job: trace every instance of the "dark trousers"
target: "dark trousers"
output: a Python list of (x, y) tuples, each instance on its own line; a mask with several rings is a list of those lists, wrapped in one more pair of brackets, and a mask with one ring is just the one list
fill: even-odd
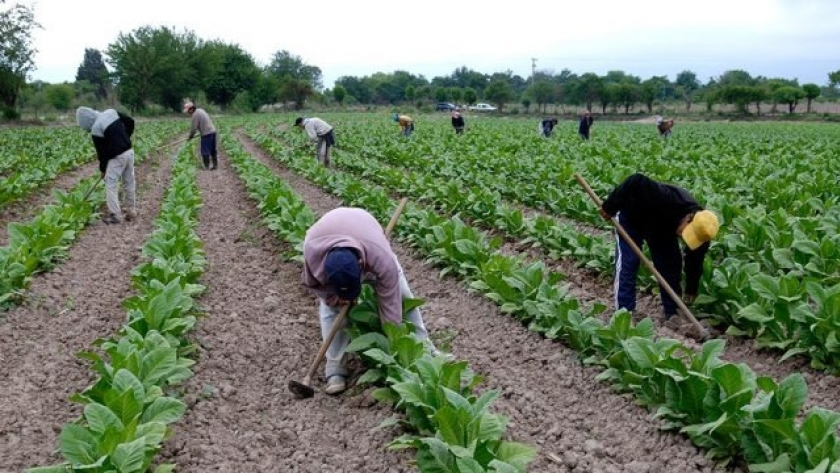
[[(677, 235), (665, 235), (658, 237), (646, 237), (624, 219), (619, 211), (618, 220), (639, 248), (646, 242), (650, 251), (655, 267), (665, 280), (678, 295), (682, 294), (680, 279), (683, 263)], [(618, 309), (624, 308), (631, 312), (635, 310), (636, 302), (636, 281), (641, 259), (625, 241), (616, 232), (617, 246), (616, 251), (615, 302)], [(663, 305), (663, 312), (667, 318), (677, 313), (677, 304), (660, 285), (661, 298)]]
[[(201, 136), (200, 150), (205, 168), (216, 168), (218, 163), (217, 158), (216, 133), (212, 133)], [(212, 158), (212, 165), (211, 167), (210, 158)]]

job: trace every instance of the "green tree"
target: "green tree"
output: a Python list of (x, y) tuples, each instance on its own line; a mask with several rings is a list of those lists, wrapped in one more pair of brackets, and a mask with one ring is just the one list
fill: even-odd
[(525, 108), (526, 114), (527, 112), (528, 114), (531, 103), (531, 101), (526, 94), (523, 94), (521, 101), (521, 103)]
[(471, 87), (466, 87), (464, 90), (464, 100), (468, 105), (472, 105), (476, 103), (478, 99), (478, 94), (476, 90)]
[(809, 83), (803, 85), (802, 89), (804, 93), (804, 96), (807, 100), (807, 113), (811, 114), (812, 108), (812, 100), (820, 96), (821, 92), (820, 88), (817, 84)]
[(701, 84), (697, 78), (695, 73), (689, 70), (684, 70), (678, 74), (675, 83), (682, 88), (682, 96), (683, 100), (686, 104), (686, 111), (689, 112), (693, 101), (694, 93), (699, 89)]
[(513, 91), (510, 83), (506, 80), (501, 78), (495, 80), (485, 89), (484, 94), (485, 98), (497, 105), (499, 112), (502, 112), (505, 104), (513, 99)]
[(50, 85), (45, 88), (44, 93), (47, 101), (54, 109), (61, 111), (65, 111), (71, 108), (72, 102), (75, 96), (75, 91), (72, 85), (65, 83), (64, 84)]
[[(3, 108), (3, 115), (9, 117), (14, 117), (18, 116), (15, 106), (20, 90), (25, 85), (27, 76), (34, 68), (34, 56), (37, 51), (34, 49), (32, 36), (34, 29), (41, 27), (35, 20), (33, 8), (14, 3), (10, 8), (0, 11), (0, 104)], [(5, 0), (0, 0), (0, 6), (5, 5)]]
[(531, 84), (525, 91), (525, 95), (537, 104), (538, 108), (541, 107), (544, 114), (546, 111), (547, 104), (554, 102), (556, 100), (555, 93), (555, 85), (548, 81), (549, 80), (542, 79)]
[(120, 34), (115, 42), (108, 46), (109, 62), (113, 67), (121, 101), (133, 110), (140, 110), (145, 108), (149, 102), (157, 103), (177, 112), (181, 111), (183, 98), (194, 95), (201, 87), (201, 77), (208, 77), (210, 64), (205, 60), (206, 51), (201, 51), (201, 43), (193, 32), (186, 31), (180, 34), (166, 27), (154, 28), (146, 26), (127, 34)]
[(292, 54), (285, 50), (275, 53), (271, 62), (267, 69), (269, 73), (275, 76), (280, 83), (279, 98), (283, 101), (294, 101), (296, 111), (304, 107), (306, 99), (323, 89), (322, 80), (322, 73), (320, 68), (304, 63), (301, 57)]
[(776, 101), (780, 103), (784, 103), (788, 105), (789, 113), (793, 114), (799, 101), (800, 100), (805, 97), (805, 93), (801, 88), (792, 86), (785, 86), (777, 89), (773, 92), (773, 96)]
[(749, 114), (747, 106), (755, 100), (761, 89), (754, 86), (744, 85), (728, 85), (719, 88), (718, 96), (722, 102), (735, 105), (739, 112), (743, 114)]
[(829, 83), (829, 87), (833, 88), (837, 88), (840, 83), (840, 70), (832, 72), (831, 71), (828, 75)]
[(462, 101), (464, 90), (458, 87), (450, 87), (449, 90), (449, 94), (451, 98), (456, 105)]
[(370, 83), (357, 77), (349, 76), (342, 76), (335, 82), (336, 86), (341, 85), (347, 92), (347, 94), (355, 98), (360, 103), (368, 104), (372, 102), (373, 92)]
[(653, 106), (658, 94), (660, 87), (662, 86), (661, 79), (655, 77), (644, 81), (641, 85), (637, 87), (638, 100), (643, 103), (644, 103), (648, 110), (648, 113), (653, 113)]
[(95, 87), (95, 94), (98, 99), (105, 99), (108, 93), (109, 77), (109, 73), (99, 50), (91, 48), (85, 48), (84, 58), (82, 64), (77, 68), (76, 81), (85, 81), (91, 84)]
[(336, 84), (333, 89), (332, 93), (334, 98), (339, 105), (343, 105), (343, 103), (347, 95), (347, 90), (340, 84)]
[[(584, 73), (573, 86), (571, 95), (572, 103), (584, 104), (587, 110), (591, 111), (593, 102), (600, 99), (604, 91), (604, 84), (601, 78), (593, 73)], [(609, 97), (605, 96), (607, 103), (609, 103)], [(604, 109), (607, 107), (604, 104)]]
[(212, 67), (205, 84), (205, 92), (208, 100), (221, 106), (225, 110), (234, 100), (238, 94), (246, 90), (253, 89), (257, 82), (260, 70), (252, 56), (243, 50), (238, 45), (226, 44), (219, 42), (204, 43), (203, 49), (207, 58)]

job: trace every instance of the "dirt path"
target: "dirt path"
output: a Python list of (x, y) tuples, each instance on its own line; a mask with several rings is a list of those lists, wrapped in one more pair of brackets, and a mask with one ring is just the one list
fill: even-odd
[(300, 287), (300, 264), (280, 262), (278, 255), (283, 249), (262, 222), (243, 185), (222, 154), (218, 171), (201, 171), (197, 178), (204, 200), (197, 232), (204, 243), (208, 267), (202, 281), (209, 289), (197, 302), (207, 310), (209, 316), (201, 319), (195, 333), (201, 347), (195, 376), (184, 386), (189, 409), (184, 419), (174, 426), (175, 436), (165, 445), (164, 460), (176, 462), (180, 472), (235, 471), (290, 472), (358, 472), (411, 471), (406, 465), (411, 453), (388, 452), (383, 448), (393, 437), (392, 432), (375, 428), (392, 413), (388, 407), (378, 406), (363, 396), (333, 398), (322, 393), (323, 379), (315, 378), (316, 397), (297, 401), (286, 388), (289, 379), (301, 379), (321, 343), (315, 297)]
[(8, 234), (5, 230), (9, 222), (24, 222), (28, 221), (41, 211), (48, 204), (53, 203), (52, 193), (54, 189), (69, 190), (76, 186), (83, 178), (95, 175), (98, 171), (98, 160), (80, 166), (71, 171), (63, 173), (51, 182), (46, 184), (29, 195), (0, 209), (0, 226), (3, 230), (0, 234), (0, 246), (8, 245)]
[(150, 157), (137, 167), (138, 221), (116, 225), (107, 225), (98, 221), (86, 229), (69, 251), (69, 259), (50, 272), (34, 277), (24, 304), (0, 316), (0, 400), (0, 455), (2, 471), (20, 471), (26, 467), (49, 464), (62, 461), (55, 452), (57, 438), (63, 424), (81, 413), (80, 405), (67, 401), (70, 395), (83, 389), (93, 381), (94, 375), (88, 364), (74, 356), (79, 350), (89, 349), (93, 339), (114, 335), (125, 319), (126, 312), (120, 303), (131, 294), (130, 271), (140, 261), (142, 245), (152, 229), (162, 196), (168, 186), (171, 166), (169, 155), (158, 154)]
[[(452, 349), (457, 358), (467, 360), (473, 369), (487, 376), (486, 387), (500, 390), (501, 396), (494, 409), (510, 417), (509, 436), (513, 439), (535, 445), (540, 449), (539, 458), (531, 464), (530, 472), (592, 471), (615, 472), (666, 471), (711, 471), (712, 465), (688, 439), (676, 434), (660, 431), (649, 413), (635, 405), (632, 398), (612, 393), (608, 386), (594, 380), (599, 370), (584, 368), (573, 351), (529, 331), (511, 317), (501, 314), (493, 304), (479, 296), (468, 293), (463, 283), (450, 278), (440, 280), (436, 269), (430, 268), (410, 248), (396, 242), (394, 246), (416, 296), (427, 299), (423, 312), (425, 321), (433, 333), (455, 333)], [(292, 185), (318, 215), (341, 204), (338, 200), (273, 162), (253, 143), (243, 138), (243, 143), (252, 154), (259, 157)], [(546, 453), (554, 453), (564, 460), (562, 466), (548, 460)], [(343, 402), (354, 402), (345, 396)]]

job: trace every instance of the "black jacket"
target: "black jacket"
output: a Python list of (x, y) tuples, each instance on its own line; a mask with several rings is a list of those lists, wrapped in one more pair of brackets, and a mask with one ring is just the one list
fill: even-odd
[(100, 165), (100, 170), (102, 173), (106, 172), (108, 161), (113, 158), (131, 149), (132, 147), (131, 137), (134, 131), (134, 120), (130, 117), (121, 113), (111, 114), (105, 112), (101, 113), (97, 120), (104, 120), (104, 123), (98, 123), (94, 125), (94, 129), (104, 129), (103, 136), (97, 136), (97, 133), (92, 133), (92, 138), (98, 157)]
[[(704, 209), (689, 192), (677, 186), (658, 182), (636, 172), (615, 188), (603, 203), (603, 209), (611, 216), (615, 216), (620, 210), (622, 219), (650, 243), (655, 242), (675, 241), (678, 237), (676, 232), (680, 222), (685, 216)], [(708, 241), (693, 251), (686, 249), (684, 255), (686, 282), (686, 293), (696, 294), (702, 272), (702, 261), (709, 247)]]

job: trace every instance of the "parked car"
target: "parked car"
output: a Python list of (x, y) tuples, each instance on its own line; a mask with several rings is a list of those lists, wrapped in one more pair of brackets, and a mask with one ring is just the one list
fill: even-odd
[(485, 103), (477, 103), (476, 105), (472, 106), (469, 107), (470, 110), (475, 111), (495, 111), (498, 109), (497, 108), (489, 104)]
[(437, 104), (435, 110), (438, 111), (451, 111), (457, 109), (457, 108), (454, 104), (447, 102), (442, 102)]

